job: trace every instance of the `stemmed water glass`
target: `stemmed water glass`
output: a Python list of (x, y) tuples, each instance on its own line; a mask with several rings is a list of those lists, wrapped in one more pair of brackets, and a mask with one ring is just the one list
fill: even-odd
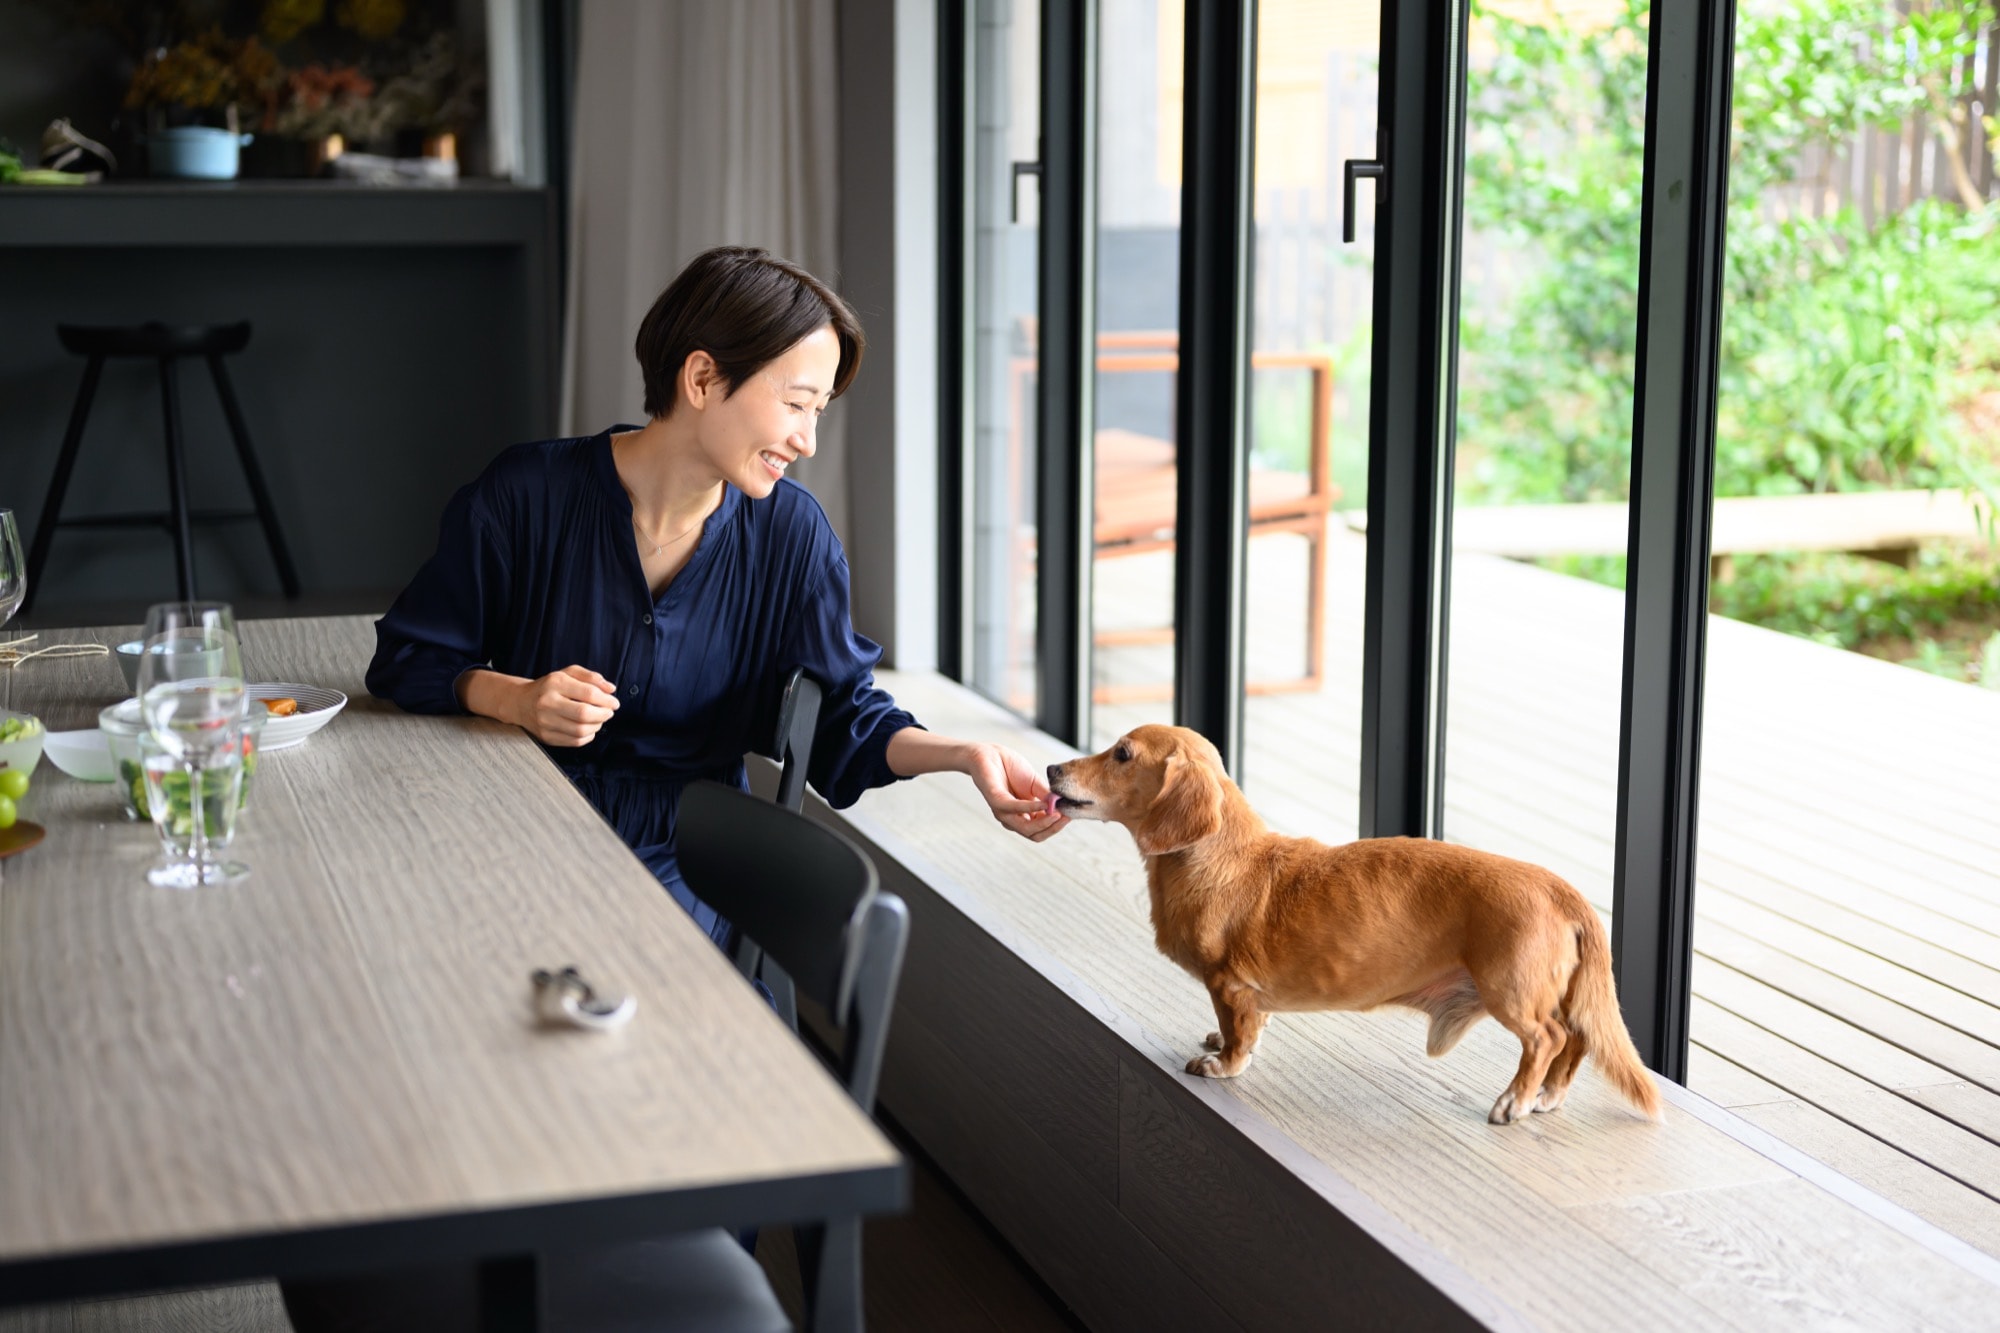
[(155, 885), (184, 888), (233, 882), (247, 874), (248, 868), (237, 862), (210, 860), (209, 827), (211, 809), (221, 808), (225, 832), (234, 816), (235, 784), (224, 781), (221, 793), (212, 793), (205, 776), (211, 769), (225, 773), (239, 744), (246, 700), (237, 633), (231, 607), (222, 602), (168, 602), (148, 609), (137, 681), (142, 717), (158, 746), (185, 771), (188, 784), (191, 824), (188, 864), (170, 860), (148, 872)]
[(0, 625), (4, 625), (18, 609), (25, 597), (27, 589), (27, 579), (15, 514), (11, 509), (0, 509)]
[[(18, 609), (25, 597), (27, 588), (25, 567), (15, 514), (11, 509), (0, 509), (0, 625), (4, 625)], [(8, 692), (11, 697), (11, 679)]]

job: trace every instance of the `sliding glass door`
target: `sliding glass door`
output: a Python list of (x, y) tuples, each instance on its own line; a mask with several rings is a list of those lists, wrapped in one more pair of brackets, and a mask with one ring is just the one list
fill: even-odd
[(971, 409), (944, 419), (947, 531), (959, 523), (969, 576), (947, 640), (968, 645), (959, 675), (1067, 744), (1096, 748), (1137, 722), (1174, 721), (1204, 732), (1275, 827), (1336, 843), (1357, 836), (1444, 837), (1554, 865), (1613, 917), (1623, 1002), (1645, 1055), (1677, 1078), (1684, 1068), (1696, 765), (1733, 4), (1702, 0), (1654, 13), (1637, 0), (1555, 5), (1385, 2), (1375, 10), (1297, 0), (965, 0), (945, 55), (947, 104), (965, 107), (964, 180), (944, 188), (960, 237), (964, 308), (940, 340)]
[(1337, 842), (1351, 839), (1358, 829), (1370, 387), (1378, 197), (1372, 183), (1357, 183), (1350, 206), (1344, 190), (1345, 164), (1377, 158), (1381, 24), (1372, 7), (1269, 0), (1259, 7), (1247, 486), (1243, 522), (1246, 539), (1243, 762), (1237, 778), (1275, 828)]
[(1621, 0), (1563, 11), (1498, 5), (1482, 8), (1468, 34), (1462, 296), (1452, 518), (1443, 837), (1556, 869), (1609, 917), (1615, 880), (1624, 634), (1648, 46), (1648, 10), (1643, 0)]
[(981, 0), (967, 8), (961, 32), (969, 58), (971, 94), (960, 104), (970, 149), (961, 157), (970, 180), (960, 205), (969, 213), (959, 232), (966, 254), (953, 275), (969, 281), (962, 305), (970, 320), (959, 341), (968, 351), (961, 365), (949, 369), (970, 381), (956, 386), (969, 403), (970, 437), (953, 473), (967, 478), (956, 500), (964, 505), (969, 595), (964, 677), (974, 688), (1017, 711), (1033, 716), (1037, 705), (1037, 376), (1041, 192), (1039, 186), (1041, 98), (1040, 17), (1037, 4), (1009, 0)]

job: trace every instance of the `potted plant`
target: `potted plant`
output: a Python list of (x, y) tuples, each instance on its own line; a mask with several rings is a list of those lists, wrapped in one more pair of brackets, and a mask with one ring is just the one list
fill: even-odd
[(250, 139), (240, 131), (249, 108), (261, 105), (282, 82), (285, 74), (277, 58), (254, 37), (233, 41), (214, 28), (197, 36), (154, 49), (136, 68), (124, 100), (126, 108), (144, 113), (148, 164), (153, 175), (227, 180), (238, 173), (240, 147)]
[(322, 175), (328, 163), (369, 131), (375, 83), (356, 65), (314, 63), (288, 71), (282, 89), (267, 107), (258, 144), (252, 146), (252, 170), (263, 175), (310, 176)]

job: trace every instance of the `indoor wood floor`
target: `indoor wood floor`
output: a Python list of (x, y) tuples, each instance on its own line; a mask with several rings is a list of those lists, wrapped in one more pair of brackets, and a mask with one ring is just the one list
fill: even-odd
[[(2000, 1255), (2000, 694), (1726, 620), (1711, 619), (1704, 709), (1690, 1087), (1989, 1253)], [(1617, 591), (1492, 557), (1461, 555), (1454, 562), (1446, 758), (1446, 836), (1552, 867), (1576, 884), (1607, 914), (1611, 911), (1624, 600)], [(1245, 789), (1276, 828), (1338, 842), (1354, 835), (1358, 814), (1362, 542), (1336, 528), (1329, 552), (1325, 685), (1317, 693), (1253, 696), (1248, 705)], [(1304, 543), (1273, 537), (1252, 544), (1250, 676), (1281, 676), (1302, 658)], [(1171, 565), (1144, 557), (1098, 564), (1100, 628), (1158, 622)], [(1165, 647), (1100, 649), (1100, 680), (1127, 684), (1170, 676)], [(1169, 718), (1165, 703), (1098, 708), (1093, 733), (1101, 744), (1133, 724)]]

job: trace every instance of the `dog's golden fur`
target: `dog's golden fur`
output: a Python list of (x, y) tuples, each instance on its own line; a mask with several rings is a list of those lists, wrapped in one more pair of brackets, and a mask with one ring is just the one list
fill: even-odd
[(1220, 1024), (1187, 1072), (1229, 1078), (1246, 1068), (1271, 1012), (1409, 1006), (1429, 1014), (1428, 1053), (1442, 1056), (1479, 1019), (1490, 1014), (1522, 1041), (1519, 1070), (1488, 1116), (1495, 1124), (1559, 1107), (1585, 1054), (1593, 1055), (1618, 1092), (1649, 1117), (1660, 1117), (1659, 1096), (1624, 1027), (1613, 988), (1610, 953), (1602, 923), (1578, 889), (1541, 867), (1453, 844), (1412, 838), (1367, 839), (1336, 846), (1271, 833), (1224, 770), (1216, 749), (1198, 734), (1182, 728), (1144, 725), (1101, 754), (1049, 767), (1050, 785), (1064, 814), (1126, 825), (1145, 859), (1157, 947), (1207, 986)]

